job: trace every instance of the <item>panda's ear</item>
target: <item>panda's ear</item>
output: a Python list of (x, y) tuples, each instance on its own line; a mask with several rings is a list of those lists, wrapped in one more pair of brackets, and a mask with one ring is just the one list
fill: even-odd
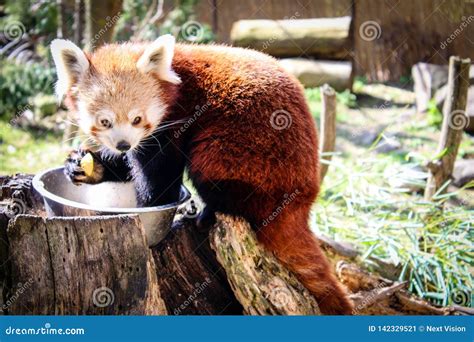
[(90, 68), (90, 63), (83, 51), (73, 43), (71, 41), (59, 39), (54, 39), (51, 44), (51, 50), (53, 59), (56, 67), (58, 80), (55, 89), (58, 100), (61, 101), (65, 95), (80, 79)]
[(137, 69), (143, 73), (149, 73), (151, 72), (157, 75), (161, 79), (176, 84), (181, 83), (181, 80), (171, 67), (174, 54), (175, 38), (171, 35), (167, 34), (160, 37), (147, 47), (137, 62)]

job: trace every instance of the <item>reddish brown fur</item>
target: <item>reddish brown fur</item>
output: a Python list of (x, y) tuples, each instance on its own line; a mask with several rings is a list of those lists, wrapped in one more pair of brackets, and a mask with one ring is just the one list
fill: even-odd
[[(344, 291), (335, 278), (308, 225), (310, 209), (319, 191), (318, 141), (314, 121), (310, 114), (301, 86), (297, 81), (282, 70), (273, 58), (255, 51), (215, 46), (191, 46), (177, 44), (172, 67), (184, 82), (178, 86), (158, 80), (150, 86), (171, 107), (163, 120), (172, 121), (196, 116), (196, 106), (207, 108), (183, 134), (175, 135), (176, 159), (183, 158), (188, 167), (190, 176), (203, 199), (213, 209), (245, 217), (257, 231), (259, 240), (296, 274), (303, 283), (316, 297), (324, 314), (351, 314), (352, 307)], [(125, 44), (120, 46), (112, 45), (98, 50), (91, 58), (91, 63), (100, 74), (112, 74), (126, 70), (136, 73), (135, 64), (146, 45)], [(271, 113), (283, 110), (291, 115), (291, 124), (287, 129), (277, 130), (271, 126)], [(273, 220), (269, 219), (289, 194), (298, 193)], [(137, 84), (138, 89), (131, 96), (140, 96), (144, 91), (148, 94), (150, 89), (142, 89), (143, 84)]]

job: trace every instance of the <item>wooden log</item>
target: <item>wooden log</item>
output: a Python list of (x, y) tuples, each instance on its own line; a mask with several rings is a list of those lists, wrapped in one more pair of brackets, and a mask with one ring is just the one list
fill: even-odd
[(350, 52), (349, 30), (351, 19), (350, 17), (340, 17), (338, 18), (300, 19), (278, 20), (240, 20), (234, 23), (231, 30), (231, 41), (234, 46), (246, 47), (262, 51), (268, 54), (279, 57), (312, 56), (324, 59), (346, 60)]
[(319, 145), (320, 155), (320, 159), (325, 161), (320, 164), (320, 184), (323, 181), (329, 166), (328, 164), (332, 158), (331, 153), (335, 152), (336, 132), (336, 109), (337, 105), (336, 94), (333, 88), (326, 84), (320, 88), (322, 101), (322, 107), (320, 119), (320, 141)]
[(328, 61), (314, 60), (302, 58), (286, 58), (279, 61), (282, 66), (285, 70), (293, 75), (306, 87), (318, 87), (327, 83), (336, 90), (341, 91), (352, 88), (352, 66), (351, 62), (341, 61)]
[[(166, 314), (166, 309), (161, 297), (152, 256), (146, 245), (144, 231), (137, 216), (92, 217), (88, 218), (54, 218), (46, 219), (36, 216), (20, 215), (11, 221), (8, 230), (8, 235), (12, 275), (12, 286), (7, 303), (8, 312), (12, 314), (48, 314), (53, 315), (78, 314)], [(16, 295), (20, 289), (22, 295)]]
[(256, 315), (316, 315), (320, 313), (316, 300), (290, 272), (278, 263), (275, 257), (264, 250), (262, 246), (258, 243), (255, 235), (248, 223), (240, 219), (218, 214), (216, 223), (210, 234), (210, 242), (219, 262), (223, 267), (236, 297), (242, 305), (245, 314)]
[(193, 220), (185, 219), (176, 223), (166, 238), (152, 249), (156, 267), (156, 271), (163, 298), (169, 314), (180, 315), (221, 315), (226, 314), (240, 315), (243, 311), (242, 307), (235, 297), (225, 277), (225, 273), (217, 262), (215, 255), (210, 248), (207, 234), (203, 234), (199, 232)]
[(465, 112), (469, 85), (469, 76), (470, 60), (452, 56), (449, 63), (448, 89), (447, 96), (443, 109), (443, 121), (441, 135), (436, 154), (439, 158), (432, 161), (427, 164), (429, 174), (424, 196), (426, 200), (431, 200), (436, 193), (451, 176), (461, 140), (463, 134), (463, 130), (467, 124), (468, 118)]
[(437, 315), (460, 314), (474, 314), (474, 310), (461, 307), (437, 307), (425, 300), (417, 297), (406, 290), (406, 283), (401, 283), (390, 280), (369, 272), (363, 269), (357, 264), (341, 261), (337, 264), (336, 273), (341, 282), (353, 293), (350, 296), (354, 303), (354, 314), (361, 315)]

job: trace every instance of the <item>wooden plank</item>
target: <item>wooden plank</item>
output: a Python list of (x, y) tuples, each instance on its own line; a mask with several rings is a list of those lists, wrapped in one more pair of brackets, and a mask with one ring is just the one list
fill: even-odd
[(199, 1), (196, 7), (196, 14), (199, 22), (209, 24), (213, 21), (212, 17), (214, 12), (217, 12), (217, 38), (219, 42), (224, 42), (229, 43), (230, 39), (229, 37), (232, 25), (236, 20), (251, 19), (274, 19), (276, 20), (294, 18), (300, 19), (311, 18), (338, 17), (350, 15), (351, 0), (300, 0), (296, 1), (282, 0), (270, 0), (262, 1), (248, 0), (230, 1), (216, 0), (215, 2), (207, 1)]
[(474, 51), (466, 38), (473, 35), (474, 25), (468, 23), (469, 13), (468, 8), (473, 6), (467, 1), (461, 0), (440, 1), (436, 0), (392, 1), (356, 0), (354, 14), (354, 66), (356, 75), (365, 76), (372, 81), (400, 81), (401, 77), (409, 75), (411, 66), (421, 61), (425, 61), (436, 64), (447, 64), (450, 55), (457, 55), (474, 58)]
[[(352, 16), (354, 29), (353, 44), (355, 74), (376, 81), (400, 81), (400, 77), (409, 75), (410, 67), (421, 60), (437, 64), (446, 64), (450, 55), (458, 55), (474, 59), (474, 50), (471, 46), (474, 42), (474, 26), (470, 15), (474, 12), (474, 5), (473, 1), (457, 0), (379, 1), (371, 0), (301, 0), (297, 1), (283, 0), (256, 1), (252, 0), (226, 1), (200, 1), (196, 7), (197, 20), (203, 24), (212, 22), (213, 4), (216, 4), (218, 24), (217, 42), (230, 43), (230, 33), (233, 23), (239, 20), (258, 19), (278, 20), (293, 18), (298, 19)], [(381, 29), (377, 40), (360, 34), (364, 27), (370, 27), (371, 21), (379, 24)], [(353, 12), (351, 3), (356, 4)]]

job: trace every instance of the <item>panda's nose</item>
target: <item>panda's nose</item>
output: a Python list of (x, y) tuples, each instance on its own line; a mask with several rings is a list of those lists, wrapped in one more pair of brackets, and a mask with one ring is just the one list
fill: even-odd
[(119, 142), (118, 142), (116, 146), (116, 147), (119, 151), (124, 152), (128, 151), (131, 147), (131, 145), (127, 142), (123, 140)]

